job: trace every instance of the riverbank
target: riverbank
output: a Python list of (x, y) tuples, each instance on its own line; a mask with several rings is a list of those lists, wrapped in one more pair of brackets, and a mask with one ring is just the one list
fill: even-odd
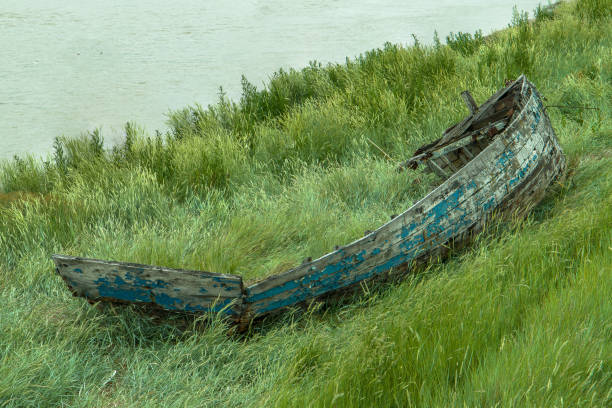
[[(236, 0), (230, 4), (209, 4), (196, 0), (183, 0), (180, 8), (161, 0), (149, 0), (140, 4), (117, 1), (110, 8), (94, 0), (66, 0), (50, 8), (45, 0), (5, 3), (0, 14), (0, 38), (4, 39), (3, 56), (4, 63), (1, 70), (0, 120), (0, 160), (30, 153), (43, 156), (52, 152), (53, 138), (58, 135), (77, 136), (82, 132), (96, 128), (103, 129), (107, 146), (121, 142), (124, 122), (133, 121), (144, 126), (153, 134), (156, 128), (165, 133), (166, 113), (195, 102), (205, 105), (216, 103), (220, 85), (230, 98), (240, 98), (240, 75), (259, 85), (268, 80), (270, 74), (281, 67), (303, 68), (313, 59), (322, 62), (341, 62), (366, 50), (381, 46), (385, 41), (406, 43), (411, 41), (411, 33), (429, 45), (436, 26), (442, 39), (451, 31), (473, 31), (480, 28), (486, 33), (506, 26), (513, 12), (505, 0), (474, 0), (458, 5), (451, 0), (438, 0), (435, 4), (425, 0), (406, 2), (398, 0), (361, 1), (339, 0), (332, 2), (317, 0), (279, 5), (246, 0)], [(514, 0), (520, 9), (534, 10), (539, 0)]]
[[(254, 405), (501, 406), (604, 406), (610, 402), (612, 348), (609, 338), (612, 201), (612, 86), (610, 9), (606, 2), (591, 0), (559, 5), (552, 13), (540, 13), (531, 24), (518, 13), (510, 27), (485, 42), (468, 36), (453, 37), (449, 45), (404, 47), (390, 44), (339, 65), (313, 65), (301, 71), (278, 71), (264, 90), (244, 82), (241, 101), (220, 100), (213, 108), (190, 107), (172, 114), (168, 135), (148, 135), (135, 126), (126, 126), (124, 144), (106, 151), (98, 132), (79, 139), (57, 139), (54, 156), (44, 163), (25, 158), (6, 163), (0, 171), (0, 204), (0, 344), (0, 402), (7, 405), (148, 406)], [(459, 93), (468, 88), (479, 103), (519, 73), (525, 73), (551, 105), (593, 107), (598, 109), (548, 108), (548, 113), (569, 161), (569, 181), (553, 190), (523, 223), (496, 226), (472, 248), (402, 284), (373, 289), (364, 287), (366, 294), (328, 309), (288, 315), (253, 327), (247, 338), (227, 338), (222, 321), (207, 325), (177, 317), (151, 318), (128, 308), (93, 308), (80, 299), (73, 299), (53, 270), (49, 254), (58, 253), (239, 274), (253, 279), (282, 270), (350, 241), (408, 207), (437, 181), (420, 173), (395, 173), (396, 164), (466, 114)]]

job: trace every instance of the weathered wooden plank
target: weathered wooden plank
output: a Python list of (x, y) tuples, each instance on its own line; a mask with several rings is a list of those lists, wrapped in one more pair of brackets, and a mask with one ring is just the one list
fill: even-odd
[(452, 163), (447, 156), (448, 155), (442, 155), (444, 156), (440, 156), (440, 158), (444, 163), (449, 170), (453, 173), (454, 173), (458, 170)]
[(488, 114), (489, 109), (493, 107), (498, 100), (502, 98), (517, 84), (524, 80), (524, 75), (521, 75), (519, 78), (492, 96), (489, 100), (479, 107), (477, 111), (472, 115), (465, 119), (458, 125), (446, 132), (437, 144), (438, 146), (442, 146), (452, 141), (456, 138), (461, 136), (472, 124)]
[(472, 158), (473, 160), (473, 155), (463, 147), (464, 148), (458, 149), (456, 150), (456, 154), (462, 163), (462, 165), (467, 164)]
[(507, 121), (509, 117), (511, 117), (514, 112), (512, 108), (508, 110), (502, 110), (494, 113), (494, 114), (487, 116), (483, 118), (478, 121), (474, 121), (468, 129), (468, 131), (476, 132), (489, 127), (494, 123)]
[(447, 179), (451, 174), (452, 173), (448, 172), (438, 165), (435, 160), (428, 160), (427, 163), (429, 167), (435, 174), (444, 179)]
[[(418, 149), (415, 153), (413, 157), (400, 164), (399, 168), (415, 168), (418, 162), (427, 158), (427, 154), (422, 157), (421, 153), (428, 151), (435, 148), (436, 149), (452, 144), (459, 140), (468, 136), (465, 132), (469, 129), (473, 131), (480, 131), (483, 123), (482, 118), (488, 118), (491, 110), (496, 110), (495, 104), (501, 99), (505, 97), (507, 93), (517, 85), (524, 83), (525, 78), (522, 74), (518, 79), (499, 91), (495, 94), (472, 114), (459, 123), (452, 126), (445, 131), (441, 138), (434, 141)], [(475, 127), (474, 124), (477, 120), (480, 126)], [(502, 105), (505, 106), (505, 101)]]
[(413, 157), (400, 164), (400, 168), (415, 168), (420, 162), (432, 159), (430, 151), (434, 151), (435, 157), (441, 156), (454, 149), (457, 144), (465, 145), (470, 142), (470, 138), (478, 142), (482, 151), (487, 144), (481, 138), (489, 138), (503, 129), (512, 115), (516, 106), (518, 92), (516, 90), (517, 85), (522, 85), (521, 92), (525, 91), (525, 78), (522, 74), (518, 79), (499, 91), (469, 116), (459, 123), (446, 130), (441, 138), (418, 149)]
[(470, 157), (470, 159), (472, 159), (480, 154), (481, 150), (479, 146), (476, 145), (476, 143), (471, 143), (469, 144), (461, 147), (463, 148), (466, 153), (466, 155)]
[(472, 115), (473, 115), (477, 112), (478, 108), (478, 106), (475, 101), (471, 94), (468, 90), (466, 90), (461, 93), (461, 95), (467, 107)]
[[(497, 133), (506, 127), (509, 119), (505, 118), (491, 123), (487, 123), (487, 125), (465, 133), (465, 135), (450, 143), (436, 148), (435, 152), (424, 152), (414, 156), (400, 164), (400, 168), (416, 168), (416, 164), (423, 162), (428, 166), (428, 162), (457, 149), (469, 146), (478, 146), (477, 150), (474, 155), (476, 155), (488, 145), (488, 141)], [(437, 144), (433, 142), (430, 147)], [(491, 129), (495, 130), (492, 135)], [(435, 170), (431, 170), (435, 173), (438, 174)]]
[(238, 276), (197, 271), (174, 269), (155, 266), (72, 257), (63, 255), (52, 255), (57, 271), (77, 296), (82, 296), (94, 301), (103, 300), (149, 304), (168, 310), (178, 310), (188, 312), (222, 311), (228, 314), (239, 314), (243, 289), (242, 277)]
[(518, 187), (497, 206), (500, 210), (519, 215), (523, 214), (531, 209), (531, 207), (541, 200), (544, 194), (545, 190), (539, 187), (543, 184), (549, 185), (561, 175), (565, 166), (565, 161), (556, 159), (562, 158), (554, 145), (549, 143), (550, 147), (538, 163), (529, 180)]

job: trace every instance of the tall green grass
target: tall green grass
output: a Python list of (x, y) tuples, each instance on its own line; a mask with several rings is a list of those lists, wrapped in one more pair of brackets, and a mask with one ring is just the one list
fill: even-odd
[[(612, 403), (611, 320), (612, 248), (612, 62), (609, 2), (585, 0), (537, 10), (533, 22), (517, 11), (508, 29), (489, 35), (457, 33), (431, 47), (387, 44), (341, 64), (312, 64), (301, 70), (278, 71), (261, 90), (242, 78), (243, 96), (236, 102), (222, 96), (214, 107), (189, 106), (170, 115), (168, 133), (149, 135), (132, 122), (126, 125), (124, 142), (108, 148), (99, 130), (76, 138), (56, 138), (53, 154), (41, 162), (28, 156), (0, 163), (0, 406), (299, 406), (608, 406)], [(546, 98), (545, 105), (586, 106), (598, 109), (547, 108), (570, 165), (569, 177), (521, 222), (495, 225), (471, 248), (441, 265), (433, 265), (404, 284), (365, 288), (348, 302), (293, 312), (254, 325), (246, 337), (228, 337), (222, 319), (195, 320), (181, 316), (150, 317), (131, 307), (90, 307), (85, 301), (71, 297), (60, 278), (54, 275), (50, 254), (59, 253), (240, 274), (251, 280), (288, 269), (310, 256), (315, 257), (358, 237), (407, 208), (440, 181), (419, 172), (395, 173), (396, 164), (466, 114), (459, 93), (468, 88), (479, 102), (524, 72)]]

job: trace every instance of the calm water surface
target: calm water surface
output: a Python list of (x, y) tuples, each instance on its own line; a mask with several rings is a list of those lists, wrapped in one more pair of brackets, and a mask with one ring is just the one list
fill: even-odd
[(125, 121), (134, 121), (151, 132), (156, 129), (165, 130), (166, 112), (196, 103), (206, 105), (217, 101), (219, 85), (223, 87), (229, 97), (238, 98), (240, 94), (240, 78), (242, 74), (259, 87), (280, 67), (304, 68), (309, 61), (338, 62), (389, 42), (410, 44), (414, 33), (422, 43), (431, 42), (435, 29), (443, 40), (449, 32), (483, 30), (484, 34), (506, 26), (510, 20), (514, 3), (520, 9), (532, 11), (540, 1), (530, 0), (412, 0), (307, 0), (301, 1), (259, 0), (236, 0), (229, 2), (202, 0), (182, 0), (174, 3), (163, 0), (0, 0), (0, 159), (27, 153), (44, 154), (51, 152), (53, 137), (60, 135), (72, 136), (100, 126), (107, 142), (118, 141)]

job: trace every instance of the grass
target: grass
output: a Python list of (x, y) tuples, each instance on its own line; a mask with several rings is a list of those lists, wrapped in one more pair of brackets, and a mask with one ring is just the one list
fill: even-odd
[[(168, 134), (147, 135), (135, 124), (126, 124), (124, 143), (106, 149), (99, 131), (76, 138), (56, 138), (54, 153), (43, 161), (23, 156), (0, 165), (0, 406), (441, 406), (609, 406), (612, 402), (612, 286), (612, 30), (609, 1), (585, 0), (539, 9), (533, 22), (517, 11), (508, 29), (487, 36), (456, 33), (430, 47), (388, 44), (340, 64), (276, 72), (263, 90), (243, 79), (243, 97), (234, 103), (222, 95), (216, 105), (187, 107), (170, 115)], [(72, 298), (52, 269), (51, 252), (241, 274), (250, 280), (285, 270), (309, 256), (315, 257), (357, 237), (405, 209), (433, 187), (438, 180), (420, 173), (395, 173), (395, 166), (418, 146), (433, 139), (466, 113), (458, 93), (468, 88), (480, 103), (510, 79), (524, 72), (546, 98), (545, 105), (590, 106), (598, 109), (548, 108), (548, 112), (569, 162), (570, 174), (564, 185), (555, 187), (526, 220), (493, 226), (470, 248), (400, 284), (365, 289), (348, 302), (289, 313), (253, 326), (246, 337), (227, 337), (225, 324), (214, 316), (206, 322), (177, 316), (149, 317), (130, 307), (93, 308), (81, 299)]]

